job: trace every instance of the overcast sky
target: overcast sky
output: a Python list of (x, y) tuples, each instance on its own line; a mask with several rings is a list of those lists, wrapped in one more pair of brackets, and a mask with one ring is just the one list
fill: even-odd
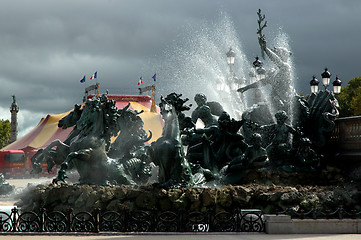
[[(80, 103), (84, 94), (84, 88), (95, 83), (89, 79), (92, 73), (98, 70), (98, 80), (101, 86), (101, 93), (107, 89), (114, 94), (137, 94), (137, 84), (139, 77), (143, 76), (144, 85), (152, 84), (152, 74), (157, 73), (158, 96), (168, 91), (182, 91), (179, 79), (194, 77), (194, 82), (186, 82), (187, 88), (192, 88), (191, 84), (200, 85), (197, 78), (202, 78), (202, 72), (208, 72), (207, 78), (213, 78), (209, 71), (218, 68), (211, 66), (214, 62), (226, 68), (225, 55), (231, 45), (236, 51), (237, 57), (250, 62), (260, 53), (257, 37), (257, 11), (260, 7), (268, 22), (268, 27), (263, 30), (268, 42), (281, 32), (287, 35), (289, 46), (292, 52), (296, 78), (296, 88), (299, 93), (309, 93), (309, 82), (314, 74), (318, 79), (326, 66), (333, 75), (332, 80), (338, 75), (345, 85), (350, 78), (361, 76), (361, 0), (260, 0), (256, 1), (234, 0), (105, 0), (64, 0), (60, 1), (42, 0), (1, 0), (0, 7), (0, 107), (2, 119), (10, 119), (9, 108), (12, 100), (11, 95), (15, 94), (20, 108), (19, 117), (19, 135), (23, 135), (37, 124), (47, 114), (56, 114), (70, 110), (75, 103)], [(236, 63), (235, 72), (241, 74), (248, 70)], [(86, 82), (82, 85), (79, 80), (86, 74)], [(198, 66), (183, 64), (184, 60)], [(197, 68), (193, 75), (192, 68)]]

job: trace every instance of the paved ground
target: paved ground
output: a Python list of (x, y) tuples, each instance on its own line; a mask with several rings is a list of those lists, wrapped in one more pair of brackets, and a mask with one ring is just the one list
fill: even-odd
[(28, 185), (32, 185), (43, 184), (51, 183), (52, 179), (53, 178), (42, 177), (40, 178), (20, 179), (7, 179), (6, 181), (10, 184), (15, 186), (15, 193), (9, 196), (1, 196), (0, 199), (0, 210), (2, 206), (12, 206), (17, 200), (18, 202), (18, 194), (22, 192)]
[(342, 234), (324, 235), (320, 234), (314, 235), (302, 234), (288, 235), (274, 235), (262, 234), (258, 233), (259, 234), (192, 234), (166, 235), (168, 234), (136, 235), (86, 235), (88, 236), (80, 235), (12, 235), (8, 235), (4, 236), (0, 235), (0, 239), (15, 240), (49, 240), (47, 239), (56, 240), (70, 239), (73, 240), (100, 240), (104, 239), (115, 240), (156, 240), (160, 239), (169, 240), (191, 239), (198, 240), (211, 240), (215, 239), (230, 240), (312, 240), (361, 240), (361, 234)]
[(7, 179), (6, 181), (13, 185), (17, 188), (23, 188), (27, 186), (29, 184), (38, 184), (45, 183), (43, 184), (51, 183), (52, 179), (52, 178), (45, 177), (41, 177), (39, 178), (21, 179)]

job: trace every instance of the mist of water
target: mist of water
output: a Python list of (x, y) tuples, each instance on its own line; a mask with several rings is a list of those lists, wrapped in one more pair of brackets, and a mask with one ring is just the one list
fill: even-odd
[(192, 101), (196, 93), (204, 93), (207, 97), (209, 101), (216, 101), (221, 102), (226, 111), (232, 114), (236, 110), (240, 111), (244, 110), (246, 104), (240, 101), (236, 104), (230, 102), (224, 98), (232, 97), (238, 99), (238, 93), (229, 91), (229, 96), (221, 96), (217, 91), (216, 86), (217, 82), (221, 81), (225, 82), (231, 73), (227, 64), (226, 53), (231, 46), (236, 53), (235, 64), (233, 68), (235, 75), (239, 78), (245, 78), (249, 75), (247, 69), (250, 69), (250, 65), (242, 49), (242, 45), (238, 38), (232, 22), (227, 16), (222, 15), (219, 21), (215, 23), (205, 23), (201, 26), (195, 27), (190, 26), (186, 28), (185, 34), (176, 39), (172, 45), (165, 50), (166, 59), (166, 63), (162, 62), (161, 69), (162, 79), (167, 83), (157, 87), (158, 92), (162, 95), (166, 95), (171, 92), (175, 92), (182, 93), (184, 97), (188, 97)]
[[(244, 79), (247, 85), (249, 82), (249, 73), (252, 68), (253, 56), (251, 56), (252, 61), (247, 58), (244, 52), (242, 44), (237, 35), (233, 22), (226, 14), (222, 14), (217, 22), (205, 22), (200, 26), (190, 26), (186, 27), (185, 31), (179, 35), (172, 45), (167, 47), (164, 54), (167, 57), (156, 67), (163, 84), (157, 84), (157, 93), (164, 96), (172, 92), (182, 93), (184, 97), (190, 98), (190, 102), (194, 103), (193, 99), (196, 93), (204, 93), (207, 97), (209, 101), (216, 101), (220, 102), (226, 111), (234, 118), (239, 119), (242, 112), (248, 108), (252, 102), (251, 94), (247, 92), (242, 95), (229, 89), (232, 86), (228, 86), (228, 91), (221, 93), (217, 91), (216, 85), (220, 82), (226, 83), (226, 79), (230, 77), (230, 70), (227, 62), (226, 53), (231, 46), (236, 54), (235, 59), (235, 64), (232, 68), (235, 76), (240, 79)], [(288, 37), (281, 29), (268, 45), (283, 47), (290, 49)], [(266, 59), (264, 61), (266, 70), (275, 67), (273, 63)], [(261, 89), (263, 95), (266, 100), (269, 96), (269, 87), (265, 87)], [(292, 66), (291, 58), (288, 63)], [(258, 41), (256, 35), (254, 41)]]

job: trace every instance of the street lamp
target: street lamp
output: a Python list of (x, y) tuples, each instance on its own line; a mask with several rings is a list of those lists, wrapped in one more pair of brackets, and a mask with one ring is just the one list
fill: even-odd
[(236, 91), (238, 88), (239, 82), (238, 84), (239, 80), (237, 77), (234, 77), (230, 79), (231, 81), (231, 86), (230, 86), (232, 91)]
[(329, 71), (328, 72), (328, 68), (325, 68), (325, 71), (321, 74), (322, 78), (322, 82), (324, 87), (325, 87), (325, 89), (329, 86), (331, 75)]
[(244, 85), (246, 81), (247, 80), (243, 78), (241, 79), (240, 79), (234, 76), (231, 80), (231, 90), (235, 91), (244, 86)]
[[(329, 72), (327, 68), (325, 68), (325, 70), (321, 75), (322, 79), (322, 83), (325, 88), (326, 91), (327, 89), (327, 88), (330, 84), (331, 73)], [(333, 83), (333, 91), (335, 94), (339, 94), (341, 91), (341, 86), (342, 82), (339, 80), (338, 76), (336, 76), (336, 80)], [(318, 89), (319, 82), (314, 75), (313, 78), (310, 82), (311, 92), (312, 93), (317, 93)]]
[(339, 94), (341, 91), (341, 83), (342, 85), (341, 79), (340, 81), (337, 75), (336, 78), (336, 79), (333, 83), (333, 90), (335, 94)]
[[(237, 90), (238, 88), (239, 83), (239, 79), (235, 76), (233, 72), (232, 67), (234, 65), (234, 61), (236, 56), (236, 54), (233, 50), (231, 46), (226, 54), (227, 58), (227, 63), (229, 67), (229, 72), (228, 85), (231, 90)], [(224, 90), (228, 91), (227, 90), (227, 87), (225, 86), (218, 88)]]
[(235, 53), (231, 47), (230, 47), (229, 51), (226, 53), (227, 58), (227, 62), (229, 66), (234, 65), (235, 59)]
[(235, 54), (234, 50), (230, 47), (229, 51), (226, 53), (227, 59), (227, 63), (229, 66), (229, 77), (225, 79), (219, 79), (217, 82), (216, 87), (217, 91), (221, 91), (229, 93), (231, 91), (229, 90), (235, 91), (243, 86), (246, 81), (244, 78), (239, 79), (241, 78), (236, 77), (232, 69), (233, 64), (234, 66), (235, 60)]
[(221, 80), (223, 79), (218, 79), (216, 86), (217, 91), (221, 91), (221, 92), (225, 90), (225, 85), (223, 81)]
[(226, 53), (227, 59), (227, 64), (229, 65), (230, 77), (231, 78), (232, 78), (234, 74), (233, 73), (232, 66), (234, 65), (235, 59), (235, 53), (231, 47), (230, 47), (229, 51)]
[(319, 82), (314, 75), (313, 78), (310, 82), (311, 92), (312, 93), (316, 93), (318, 92), (318, 88)]
[(257, 81), (257, 77), (255, 72), (254, 71), (250, 71), (249, 75), (250, 83), (253, 83)]
[(253, 68), (255, 75), (254, 75), (251, 77), (255, 77), (255, 79), (253, 79), (258, 81), (264, 78), (265, 78), (266, 71), (263, 67), (263, 62), (259, 60), (259, 59), (258, 55), (255, 59), (257, 59), (251, 64), (253, 64)]
[(259, 80), (264, 79), (266, 74), (266, 70), (262, 67), (261, 67), (256, 70), (256, 71), (258, 79)]
[[(252, 64), (252, 69), (249, 74), (249, 78), (250, 84), (252, 84), (259, 81), (266, 78), (266, 71), (263, 67), (263, 62), (259, 60), (259, 57), (257, 56)], [(256, 103), (257, 103), (261, 102), (262, 96), (262, 94), (259, 88), (255, 88), (252, 92), (253, 92), (253, 102)]]

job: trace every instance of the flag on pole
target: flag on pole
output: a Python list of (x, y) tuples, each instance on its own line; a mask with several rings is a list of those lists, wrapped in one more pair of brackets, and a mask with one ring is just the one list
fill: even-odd
[(85, 81), (85, 77), (86, 79), (85, 74), (84, 77), (79, 81), (82, 83), (86, 82)]
[(138, 85), (142, 84), (143, 82), (142, 78), (141, 76), (138, 82)]
[(90, 78), (90, 80), (98, 78), (97, 77), (97, 70)]
[(155, 73), (152, 78), (154, 79), (155, 82), (156, 80), (156, 73)]

